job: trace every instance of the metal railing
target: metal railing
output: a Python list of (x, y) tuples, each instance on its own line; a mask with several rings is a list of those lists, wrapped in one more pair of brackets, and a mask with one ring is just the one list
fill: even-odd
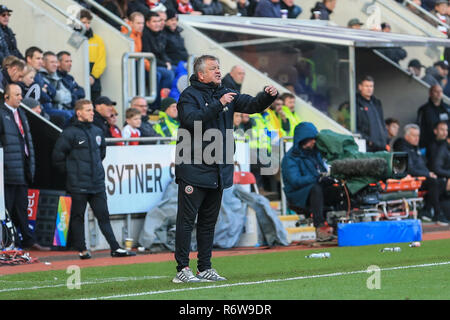
[(119, 142), (158, 142), (168, 142), (177, 141), (177, 137), (139, 137), (137, 138), (105, 138), (107, 145), (112, 145)]
[[(157, 68), (156, 59), (153, 53), (141, 52), (126, 52), (122, 58), (122, 75), (123, 97), (122, 114), (125, 114), (125, 110), (132, 98), (138, 95), (144, 98), (149, 104), (155, 101), (157, 97)], [(149, 82), (150, 87), (149, 92), (150, 96), (146, 96), (145, 65), (145, 59), (149, 59), (150, 63)], [(129, 91), (129, 79), (130, 81), (128, 60), (137, 60), (137, 91), (136, 88), (136, 80), (134, 63), (131, 67), (131, 78), (132, 76), (131, 95)]]
[(114, 14), (106, 8), (100, 4), (93, 0), (81, 0), (84, 2), (89, 5), (90, 5), (95, 8), (106, 16), (127, 29), (128, 31), (127, 36), (130, 36), (132, 29), (130, 26), (119, 17)]
[[(404, 6), (410, 5), (420, 12), (422, 14), (429, 18), (437, 24), (438, 24), (446, 28), (446, 29), (450, 29), (450, 26), (440, 20), (435, 16), (428, 11), (423, 8), (412, 1), (410, 0), (404, 0), (403, 3)], [(428, 22), (430, 22), (425, 19), (424, 20)]]

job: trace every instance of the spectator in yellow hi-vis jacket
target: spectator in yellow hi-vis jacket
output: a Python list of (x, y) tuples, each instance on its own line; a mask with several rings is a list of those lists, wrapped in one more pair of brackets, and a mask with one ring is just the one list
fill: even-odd
[(94, 101), (97, 97), (101, 96), (101, 85), (100, 78), (105, 70), (106, 66), (106, 51), (105, 47), (104, 42), (100, 36), (96, 34), (94, 34), (92, 29), (90, 26), (93, 17), (88, 10), (84, 9), (80, 11), (80, 20), (86, 28), (85, 36), (88, 38), (89, 50), (90, 74), (91, 96), (91, 100)]

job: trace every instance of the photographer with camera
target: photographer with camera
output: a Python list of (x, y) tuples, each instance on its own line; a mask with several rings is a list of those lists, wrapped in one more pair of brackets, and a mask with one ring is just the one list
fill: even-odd
[(316, 139), (318, 131), (314, 124), (307, 122), (302, 122), (295, 127), (294, 136), (294, 146), (287, 152), (282, 161), (281, 167), (284, 184), (284, 189), (289, 205), (307, 210), (308, 213), (312, 213), (314, 226), (316, 230), (318, 240), (329, 240), (333, 229), (326, 224), (326, 218), (324, 210), (325, 201), (324, 196), (324, 186), (328, 177), (327, 167), (319, 151), (316, 146)]

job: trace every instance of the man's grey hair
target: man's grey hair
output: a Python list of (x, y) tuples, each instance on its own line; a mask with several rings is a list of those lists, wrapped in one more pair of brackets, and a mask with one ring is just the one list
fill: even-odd
[(205, 62), (209, 60), (213, 60), (218, 62), (219, 63), (220, 63), (219, 59), (217, 57), (210, 55), (203, 55), (201, 56), (196, 58), (194, 62), (194, 70), (193, 70), (195, 75), (198, 75), (199, 72), (204, 72), (205, 66)]
[(132, 98), (130, 102), (130, 106), (133, 106), (136, 102), (136, 101), (140, 99), (144, 99), (145, 101), (145, 98), (141, 96), (136, 96)]
[(410, 130), (413, 129), (415, 129), (419, 131), (420, 133), (420, 127), (416, 124), (413, 123), (405, 125), (404, 130), (404, 134), (407, 135), (408, 135)]

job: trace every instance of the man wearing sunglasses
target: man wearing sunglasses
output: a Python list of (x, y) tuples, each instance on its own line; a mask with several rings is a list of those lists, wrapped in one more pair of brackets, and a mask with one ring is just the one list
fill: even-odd
[(15, 35), (12, 30), (8, 26), (12, 10), (8, 9), (5, 5), (0, 5), (0, 65), (4, 58), (10, 55), (13, 55), (19, 58), (24, 60), (24, 57), (18, 49), (16, 40)]

